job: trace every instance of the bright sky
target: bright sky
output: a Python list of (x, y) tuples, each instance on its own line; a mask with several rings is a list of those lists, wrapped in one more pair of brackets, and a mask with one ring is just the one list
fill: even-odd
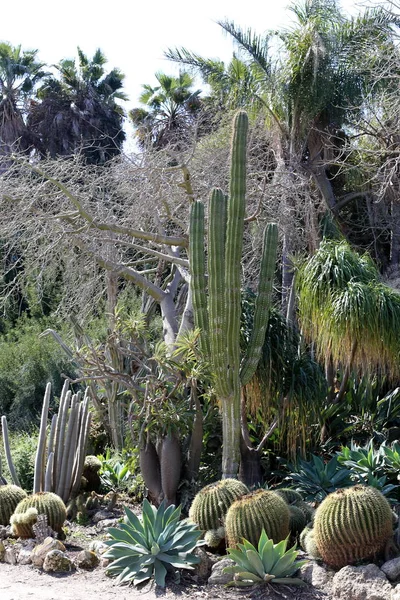
[[(126, 104), (127, 110), (137, 105), (137, 100), (143, 83), (155, 85), (154, 72), (161, 71), (171, 74), (176, 72), (176, 67), (163, 58), (163, 52), (169, 47), (185, 47), (204, 56), (229, 60), (233, 47), (231, 40), (224, 36), (215, 20), (227, 18), (244, 27), (252, 27), (258, 33), (281, 26), (290, 26), (290, 15), (284, 10), (291, 0), (172, 0), (117, 0), (113, 2), (101, 0), (68, 0), (64, 1), (46, 0), (20, 0), (16, 3), (2, 2), (0, 40), (16, 45), (21, 44), (23, 49), (39, 49), (39, 59), (49, 64), (55, 63), (64, 58), (74, 58), (78, 44), (83, 51), (91, 57), (97, 47), (101, 48), (108, 60), (109, 69), (116, 67), (126, 74), (125, 87), (130, 99)], [(341, 6), (347, 10), (354, 9), (357, 0), (341, 0)], [(379, 4), (379, 0), (371, 1)]]

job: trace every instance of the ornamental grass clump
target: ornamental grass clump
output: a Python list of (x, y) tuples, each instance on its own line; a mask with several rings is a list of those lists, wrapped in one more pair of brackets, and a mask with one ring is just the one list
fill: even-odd
[(314, 520), (314, 538), (317, 549), (324, 562), (333, 567), (341, 568), (361, 560), (373, 558), (377, 554), (383, 551), (387, 543), (393, 535), (393, 515), (389, 502), (376, 488), (360, 485), (349, 488), (340, 489), (329, 495), (317, 509)]
[(258, 544), (257, 548), (245, 539), (243, 540), (243, 544), (239, 544), (237, 549), (228, 548), (229, 557), (235, 561), (235, 565), (227, 567), (223, 570), (224, 573), (233, 575), (233, 581), (227, 585), (234, 586), (247, 587), (259, 584), (268, 583), (292, 585), (304, 585), (303, 581), (297, 578), (292, 577), (301, 566), (307, 563), (307, 561), (296, 561), (298, 554), (294, 546), (290, 549), (286, 551), (287, 543), (287, 539), (283, 540), (276, 544), (267, 535), (263, 528)]
[(194, 524), (187, 520), (180, 521), (181, 507), (167, 506), (163, 501), (157, 510), (145, 499), (143, 503), (143, 512), (141, 520), (130, 510), (125, 506), (125, 523), (120, 524), (117, 528), (110, 528), (108, 532), (112, 539), (105, 542), (110, 548), (102, 556), (112, 561), (107, 568), (107, 573), (111, 576), (117, 576), (117, 584), (127, 584), (132, 583), (136, 585), (154, 577), (156, 584), (165, 588), (165, 580), (167, 573), (176, 573), (175, 568), (192, 569), (200, 560), (193, 552), (196, 547), (205, 543), (200, 541), (201, 533)]

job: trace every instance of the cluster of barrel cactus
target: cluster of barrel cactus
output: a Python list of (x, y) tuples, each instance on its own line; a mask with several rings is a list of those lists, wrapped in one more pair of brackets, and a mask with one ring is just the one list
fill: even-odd
[(10, 519), (20, 501), (24, 499), (27, 495), (25, 491), (21, 488), (15, 485), (8, 484), (0, 486), (0, 525), (6, 526), (10, 523)]
[(36, 522), (38, 515), (46, 515), (48, 525), (58, 534), (62, 534), (62, 527), (66, 519), (66, 508), (64, 503), (60, 497), (53, 493), (49, 492), (39, 492), (21, 500), (17, 506), (10, 520), (12, 527), (13, 533), (22, 538), (31, 538), (35, 536), (32, 527)]

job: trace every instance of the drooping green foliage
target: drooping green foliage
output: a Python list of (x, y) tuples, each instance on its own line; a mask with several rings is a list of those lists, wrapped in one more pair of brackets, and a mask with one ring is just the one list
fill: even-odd
[(249, 491), (245, 485), (239, 481), (234, 479), (225, 479), (208, 485), (198, 492), (194, 499), (189, 512), (189, 516), (203, 532), (207, 544), (212, 547), (217, 547), (225, 537), (224, 523), (227, 512), (232, 503)]
[(323, 359), (332, 356), (333, 360), (347, 364), (350, 356), (354, 355), (353, 363), (361, 368), (384, 370), (394, 376), (399, 370), (400, 310), (400, 296), (396, 291), (380, 282), (378, 270), (368, 255), (359, 255), (344, 241), (338, 242), (324, 239), (316, 253), (302, 265), (299, 271), (298, 285), (299, 303), (299, 317), (304, 334), (315, 342), (318, 355)]
[(0, 485), (0, 525), (7, 526), (10, 522), (10, 518), (20, 501), (27, 496), (26, 492), (21, 488), (15, 485), (10, 484), (8, 485)]
[(237, 549), (228, 548), (229, 558), (234, 559), (235, 565), (224, 568), (224, 573), (233, 575), (233, 581), (228, 585), (235, 586), (246, 587), (264, 583), (268, 583), (292, 585), (304, 585), (303, 581), (297, 578), (292, 577), (300, 567), (307, 563), (307, 561), (296, 561), (298, 554), (295, 545), (287, 551), (287, 539), (281, 541), (275, 544), (273, 540), (269, 538), (264, 529), (263, 529), (259, 538), (258, 546), (252, 544), (244, 539), (243, 543), (239, 544)]
[(383, 550), (387, 542), (393, 533), (393, 516), (391, 508), (388, 502), (381, 493), (372, 487), (358, 485), (350, 488), (338, 490), (328, 496), (317, 509), (314, 521), (314, 537), (317, 548), (323, 559), (329, 565), (340, 568), (363, 559), (367, 559), (372, 557)]
[(117, 584), (132, 583), (136, 585), (154, 577), (156, 584), (165, 588), (165, 580), (167, 573), (175, 572), (175, 568), (192, 569), (194, 564), (199, 563), (199, 558), (192, 553), (196, 546), (203, 544), (199, 540), (201, 533), (193, 524), (187, 521), (180, 521), (181, 509), (171, 505), (167, 508), (163, 502), (157, 510), (145, 499), (143, 503), (143, 512), (141, 520), (129, 509), (125, 506), (125, 522), (117, 528), (110, 528), (108, 532), (112, 539), (105, 542), (109, 548), (103, 556), (113, 561), (107, 568), (108, 575), (117, 577)]
[(289, 530), (290, 512), (287, 504), (283, 498), (273, 491), (260, 489), (239, 498), (231, 505), (227, 513), (225, 524), (227, 544), (230, 547), (235, 548), (245, 539), (256, 545), (264, 528), (268, 536), (276, 542), (283, 540), (289, 536)]

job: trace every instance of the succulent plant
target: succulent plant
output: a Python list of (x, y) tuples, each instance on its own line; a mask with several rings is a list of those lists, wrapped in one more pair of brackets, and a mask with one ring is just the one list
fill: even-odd
[(19, 537), (25, 539), (34, 538), (34, 532), (33, 527), (36, 523), (38, 518), (38, 510), (32, 507), (21, 513), (15, 513), (11, 516), (10, 521), (12, 528), (12, 532)]
[(268, 583), (292, 585), (305, 585), (300, 579), (290, 577), (303, 565), (308, 561), (296, 561), (298, 553), (294, 547), (286, 551), (287, 543), (287, 539), (283, 540), (276, 544), (269, 538), (263, 529), (257, 547), (243, 539), (243, 544), (239, 544), (237, 549), (228, 548), (229, 557), (235, 561), (236, 565), (226, 567), (222, 572), (233, 575), (233, 581), (227, 585), (232, 585), (244, 587), (252, 586), (257, 584)]
[(274, 542), (278, 542), (288, 537), (289, 531), (290, 512), (287, 503), (274, 491), (259, 489), (236, 500), (230, 507), (227, 513), (225, 524), (227, 542), (228, 546), (234, 548), (245, 539), (256, 546), (261, 535), (262, 530), (265, 529), (266, 533)]
[(207, 543), (211, 547), (218, 547), (220, 543), (225, 537), (225, 530), (223, 526), (226, 514), (232, 503), (243, 495), (248, 494), (248, 488), (242, 483), (235, 479), (228, 478), (208, 485), (198, 492), (194, 499), (189, 512), (189, 516), (204, 533), (204, 537)]
[(302, 531), (306, 533), (302, 539), (302, 546), (306, 553), (315, 559), (320, 559), (322, 558), (315, 541), (315, 534), (314, 529), (306, 528)]
[(193, 554), (193, 550), (204, 542), (199, 541), (201, 533), (194, 524), (188, 521), (180, 521), (181, 508), (173, 505), (167, 506), (163, 501), (158, 509), (154, 507), (145, 499), (143, 505), (143, 512), (141, 520), (125, 506), (125, 522), (116, 528), (110, 528), (108, 532), (112, 539), (105, 542), (109, 547), (102, 557), (113, 560), (107, 568), (108, 575), (117, 576), (117, 584), (132, 583), (136, 585), (154, 577), (157, 585), (164, 587), (166, 574), (178, 568), (192, 569), (194, 564), (198, 563), (200, 559)]
[(295, 536), (299, 534), (306, 526), (308, 522), (304, 513), (300, 508), (294, 505), (289, 505), (290, 518), (289, 525), (290, 530), (291, 534)]
[(382, 551), (393, 533), (393, 517), (389, 503), (376, 488), (360, 485), (350, 488), (340, 489), (328, 496), (317, 509), (314, 520), (314, 537), (317, 548), (324, 562), (334, 567), (340, 568), (363, 559), (370, 558)]
[(82, 477), (86, 479), (84, 489), (89, 492), (95, 491), (99, 493), (101, 485), (101, 481), (99, 473), (102, 467), (102, 463), (96, 456), (92, 455), (88, 455), (85, 459), (83, 467)]
[(281, 488), (279, 489), (273, 490), (284, 499), (288, 504), (292, 504), (299, 501), (303, 501), (303, 498), (301, 494), (297, 491), (293, 489), (289, 488)]
[[(29, 514), (31, 515), (30, 519), (24, 519), (23, 515), (30, 509), (34, 508), (37, 512), (36, 514), (43, 514), (47, 516), (48, 525), (58, 534), (62, 533), (62, 527), (66, 518), (66, 508), (64, 503), (60, 497), (51, 492), (39, 492), (25, 498), (18, 504), (12, 517), (12, 521), (13, 529), (19, 537), (34, 537), (33, 531), (31, 526), (36, 522), (36, 518), (31, 523), (33, 516), (32, 510)], [(20, 523), (24, 524), (23, 531), (20, 526)]]
[(10, 518), (14, 512), (18, 504), (21, 500), (27, 496), (26, 492), (21, 488), (15, 485), (10, 484), (0, 486), (0, 525), (8, 526), (10, 522)]

